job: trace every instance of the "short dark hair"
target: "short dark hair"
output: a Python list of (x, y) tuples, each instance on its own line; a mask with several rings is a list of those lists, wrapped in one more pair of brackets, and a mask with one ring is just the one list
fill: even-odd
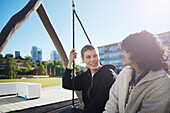
[(164, 47), (163, 46), (161, 41), (160, 41), (158, 36), (151, 33), (145, 30), (137, 33), (135, 33), (130, 35), (123, 40), (121, 45), (122, 49), (127, 50), (125, 51), (130, 52), (131, 56), (131, 59), (136, 61), (136, 62), (139, 66), (139, 67), (145, 71), (149, 71), (150, 70), (154, 71), (158, 70), (162, 68), (166, 71), (168, 72), (168, 65), (166, 61), (167, 61), (168, 57), (166, 53), (166, 48)]
[(93, 50), (94, 49), (98, 51), (95, 46), (91, 44), (88, 44), (86, 45), (82, 48), (81, 53), (82, 58), (84, 58), (84, 52), (88, 50)]

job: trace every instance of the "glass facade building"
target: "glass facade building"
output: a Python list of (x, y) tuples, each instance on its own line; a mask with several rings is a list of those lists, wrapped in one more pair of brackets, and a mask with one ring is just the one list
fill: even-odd
[(50, 55), (51, 57), (51, 61), (55, 61), (56, 59), (61, 60), (57, 51), (55, 50), (53, 50)]
[(32, 46), (31, 54), (32, 60), (32, 62), (37, 62), (35, 61), (40, 60), (42, 63), (42, 50), (36, 47), (37, 46)]
[(102, 64), (103, 65), (107, 64), (111, 64), (115, 65), (118, 69), (123, 69), (124, 67), (122, 63), (123, 63), (123, 55), (122, 57), (123, 50), (120, 49), (120, 43), (116, 43), (108, 45), (98, 47), (99, 52), (100, 60)]

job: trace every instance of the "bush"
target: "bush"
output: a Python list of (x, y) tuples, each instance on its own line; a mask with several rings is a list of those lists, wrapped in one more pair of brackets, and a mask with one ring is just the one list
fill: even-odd
[(33, 78), (33, 75), (28, 76), (26, 75), (17, 75), (16, 77), (17, 79), (21, 79), (22, 77), (27, 78)]
[(52, 74), (53, 75), (49, 75), (49, 77), (56, 77), (56, 75)]
[(2, 76), (1, 74), (0, 79), (9, 79), (9, 76), (3, 75)]

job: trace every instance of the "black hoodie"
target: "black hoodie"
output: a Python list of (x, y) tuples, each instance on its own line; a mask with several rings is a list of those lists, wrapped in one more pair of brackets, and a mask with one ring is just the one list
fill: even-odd
[[(83, 72), (75, 77), (74, 84), (74, 88), (75, 90), (82, 91), (82, 96), (85, 107), (84, 106), (85, 113), (102, 113), (104, 110), (105, 105), (109, 97), (109, 91), (112, 85), (115, 81), (117, 76), (117, 72), (115, 66), (111, 65), (104, 65), (95, 73), (93, 77), (92, 77), (90, 69), (89, 69), (85, 72)], [(63, 76), (63, 82), (62, 84), (63, 88), (72, 90), (72, 70), (66, 68), (65, 72)]]

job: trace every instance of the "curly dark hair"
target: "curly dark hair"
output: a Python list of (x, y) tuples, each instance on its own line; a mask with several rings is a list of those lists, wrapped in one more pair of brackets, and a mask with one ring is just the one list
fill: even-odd
[(125, 51), (130, 52), (131, 56), (131, 59), (136, 61), (136, 62), (139, 66), (139, 67), (145, 71), (149, 71), (150, 70), (154, 71), (158, 70), (162, 68), (166, 71), (168, 72), (168, 64), (166, 62), (168, 58), (167, 54), (166, 53), (166, 48), (164, 47), (163, 46), (161, 41), (160, 41), (158, 36), (151, 33), (145, 30), (137, 33), (135, 33), (130, 35), (123, 40), (121, 45), (122, 49), (127, 50)]

